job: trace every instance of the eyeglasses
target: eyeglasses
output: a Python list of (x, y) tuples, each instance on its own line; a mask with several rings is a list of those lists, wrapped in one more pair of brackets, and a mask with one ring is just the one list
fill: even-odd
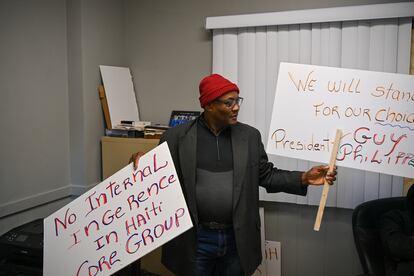
[(239, 98), (232, 98), (224, 100), (216, 99), (215, 101), (222, 103), (228, 108), (232, 108), (237, 104), (239, 106), (241, 106), (243, 102), (243, 98), (241, 97), (237, 97)]

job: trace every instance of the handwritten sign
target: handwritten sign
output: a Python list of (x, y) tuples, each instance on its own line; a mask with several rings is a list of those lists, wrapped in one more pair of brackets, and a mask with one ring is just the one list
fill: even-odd
[(337, 157), (337, 165), (412, 178), (414, 177), (414, 77), (409, 75), (366, 71), (286, 63), (281, 63), (279, 73), (267, 146), (267, 153), (325, 163), (329, 160), (329, 154), (332, 149), (336, 129), (342, 129), (343, 133)]
[(262, 264), (258, 267), (253, 275), (254, 276), (267, 276), (265, 275), (274, 276), (280, 276), (281, 274), (281, 243), (276, 241), (270, 241), (266, 240), (265, 242), (265, 246), (263, 252), (263, 259)]
[(132, 163), (119, 171), (69, 204), (48, 217), (44, 221), (44, 275), (110, 275), (182, 233), (192, 227), (192, 224), (175, 169), (167, 144), (165, 142), (140, 158), (138, 170), (134, 171)]
[(264, 212), (264, 208), (262, 207), (259, 208), (259, 213), (261, 225), (260, 224), (261, 241), (262, 261), (256, 269), (252, 276), (267, 275), (266, 270), (266, 261), (265, 238), (265, 231)]

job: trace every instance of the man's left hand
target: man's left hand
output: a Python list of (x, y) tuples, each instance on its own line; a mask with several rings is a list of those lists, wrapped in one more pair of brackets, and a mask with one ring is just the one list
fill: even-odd
[(332, 185), (335, 180), (336, 180), (337, 170), (336, 166), (335, 165), (332, 171), (333, 172), (329, 172), (329, 166), (326, 166), (322, 165), (320, 166), (316, 166), (307, 171), (302, 174), (302, 183), (308, 185), (323, 185), (325, 181), (326, 180), (329, 185)]

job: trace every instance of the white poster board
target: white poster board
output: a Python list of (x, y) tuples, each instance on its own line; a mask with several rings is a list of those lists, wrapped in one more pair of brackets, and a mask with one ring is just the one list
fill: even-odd
[(266, 267), (267, 275), (272, 276), (280, 276), (281, 274), (281, 243), (276, 241), (270, 241), (266, 240), (265, 243), (265, 253)]
[(255, 272), (254, 272), (252, 276), (263, 276), (267, 275), (266, 270), (266, 266), (265, 247), (265, 231), (264, 212), (264, 208), (262, 207), (259, 208), (259, 213), (261, 225), (261, 246), (262, 256), (262, 260), (261, 264), (257, 267)]
[(131, 163), (98, 185), (48, 217), (44, 221), (44, 275), (110, 275), (182, 233), (192, 227), (192, 224), (176, 171), (166, 142), (141, 157), (138, 168), (135, 172)]
[(120, 124), (122, 120), (139, 122), (139, 113), (131, 75), (129, 68), (100, 65), (100, 69), (109, 111), (112, 128)]
[(337, 165), (347, 167), (400, 176), (414, 178), (414, 77), (409, 75), (346, 69), (320, 66), (285, 63), (281, 63), (280, 66), (267, 147), (267, 153), (325, 163), (329, 162), (330, 155), (335, 137), (336, 129), (342, 129), (343, 133), (337, 157)]
[(265, 239), (265, 231), (264, 212), (264, 208), (260, 206), (259, 211), (261, 226), (261, 241), (262, 261), (260, 265), (256, 269), (252, 276), (281, 276), (281, 243), (274, 241), (269, 241)]

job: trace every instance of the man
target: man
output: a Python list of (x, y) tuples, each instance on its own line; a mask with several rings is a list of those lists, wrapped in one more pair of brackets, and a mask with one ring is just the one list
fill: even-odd
[(393, 210), (384, 214), (380, 222), (380, 230), (382, 243), (387, 255), (386, 257), (387, 275), (406, 276), (410, 276), (414, 275), (414, 185), (412, 185), (408, 191), (406, 199), (406, 208), (403, 210)]
[[(258, 130), (236, 120), (243, 98), (239, 97), (239, 87), (216, 73), (204, 78), (199, 85), (200, 103), (205, 112), (192, 122), (175, 127), (165, 132), (159, 143), (167, 142), (179, 177), (194, 227), (163, 246), (162, 262), (173, 272), (178, 275), (251, 275), (261, 262), (260, 219), (258, 209), (259, 196), (258, 185), (263, 186), (269, 192), (284, 192), (301, 195), (307, 194), (307, 185), (322, 185), (325, 180), (331, 185), (335, 179), (336, 169), (328, 174), (328, 166), (317, 166), (306, 172), (278, 170), (269, 162)], [(131, 158), (137, 163), (139, 156), (135, 155)]]

